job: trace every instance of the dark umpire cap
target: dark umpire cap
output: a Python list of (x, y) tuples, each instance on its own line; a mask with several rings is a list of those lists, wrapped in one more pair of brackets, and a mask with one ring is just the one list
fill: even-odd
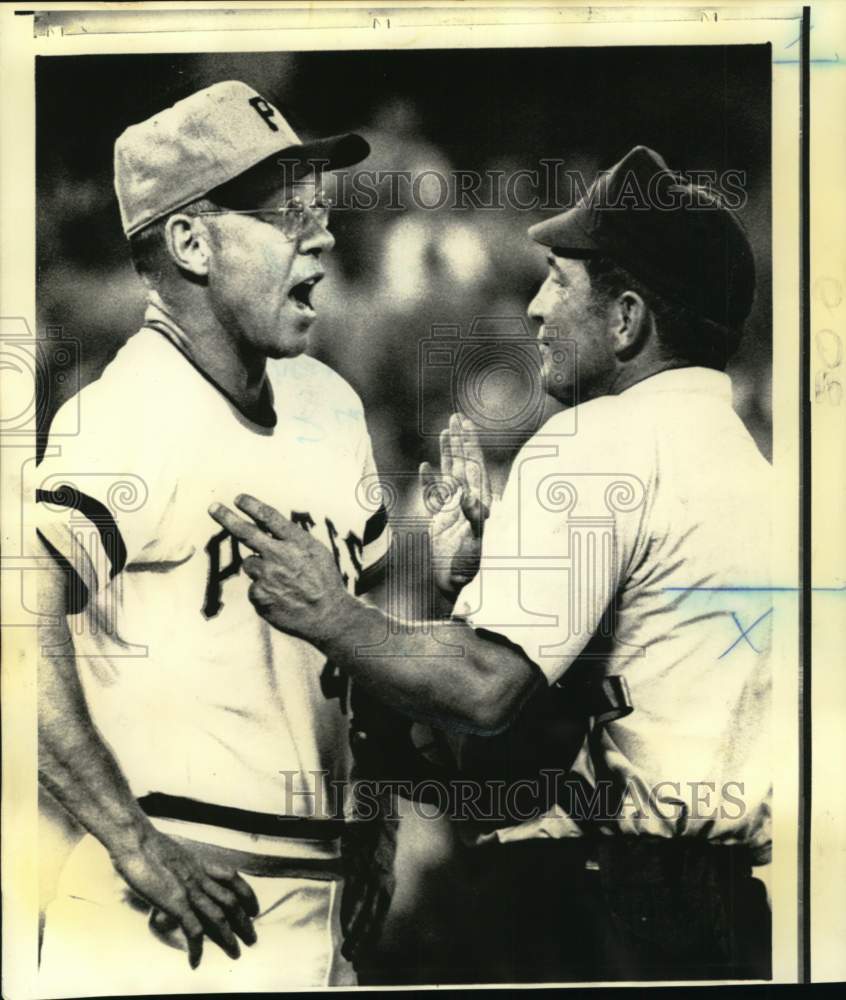
[(609, 257), (658, 294), (728, 329), (740, 327), (751, 310), (755, 287), (755, 262), (749, 240), (737, 216), (724, 206), (718, 195), (706, 188), (692, 184), (681, 175), (670, 170), (661, 156), (644, 146), (637, 146), (612, 168), (600, 174), (589, 189), (573, 208), (529, 228), (528, 233), (535, 241), (551, 248), (557, 256), (582, 258), (596, 254)]
[(150, 223), (267, 163), (279, 166), (276, 176), (280, 181), (285, 175), (285, 167), (291, 166), (286, 179), (294, 179), (297, 164), (303, 173), (312, 168), (335, 169), (359, 163), (371, 152), (365, 138), (354, 134), (332, 136), (303, 144), (278, 109), (242, 81), (224, 81), (199, 91), (140, 123), (129, 127), (117, 139), (114, 150), (114, 179), (124, 233), (129, 237)]

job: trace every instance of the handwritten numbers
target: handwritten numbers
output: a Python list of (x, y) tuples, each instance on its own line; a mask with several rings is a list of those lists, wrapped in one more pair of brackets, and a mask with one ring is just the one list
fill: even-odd
[[(819, 363), (815, 371), (814, 394), (816, 403), (827, 403), (833, 406), (840, 406), (843, 399), (843, 389), (840, 370), (843, 363), (843, 346), (841, 334), (829, 327), (816, 330), (814, 337), (817, 358)], [(815, 290), (817, 297), (828, 311), (834, 311), (843, 302), (843, 293), (841, 284), (836, 278), (824, 277), (816, 283)]]

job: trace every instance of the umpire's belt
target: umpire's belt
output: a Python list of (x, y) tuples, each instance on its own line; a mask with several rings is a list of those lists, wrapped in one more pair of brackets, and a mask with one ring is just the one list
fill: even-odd
[(492, 865), (516, 862), (547, 872), (552, 880), (554, 867), (602, 872), (603, 881), (619, 886), (635, 887), (697, 879), (704, 884), (706, 874), (723, 881), (752, 875), (753, 853), (747, 844), (727, 844), (693, 836), (665, 838), (646, 835), (621, 835), (616, 834), (579, 837), (530, 838), (502, 843), (492, 838), (481, 845), (465, 847), (463, 855), (472, 870), (490, 873)]

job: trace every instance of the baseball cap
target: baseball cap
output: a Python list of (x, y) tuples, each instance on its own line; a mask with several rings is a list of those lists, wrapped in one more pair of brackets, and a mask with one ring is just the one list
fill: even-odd
[(608, 256), (658, 294), (728, 329), (740, 327), (750, 312), (755, 292), (755, 265), (751, 245), (742, 223), (713, 190), (692, 183), (669, 168), (661, 155), (644, 146), (636, 146), (609, 170), (600, 173), (583, 197), (570, 209), (529, 228), (530, 237), (562, 257)]
[(326, 169), (335, 169), (359, 163), (371, 152), (365, 138), (351, 133), (332, 136), (303, 144), (279, 110), (247, 84), (239, 81), (223, 81), (199, 91), (142, 122), (128, 127), (116, 140), (114, 150), (114, 181), (124, 234), (129, 237), (153, 221), (224, 185), (272, 157), (278, 157), (281, 165), (315, 163)]

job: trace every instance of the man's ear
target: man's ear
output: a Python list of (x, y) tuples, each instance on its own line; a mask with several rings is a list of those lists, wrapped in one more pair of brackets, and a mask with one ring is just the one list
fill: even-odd
[(609, 329), (612, 349), (620, 361), (628, 360), (638, 354), (645, 344), (652, 327), (652, 319), (650, 310), (640, 295), (633, 291), (627, 289), (616, 299), (609, 313)]
[(166, 220), (164, 232), (165, 243), (170, 258), (180, 269), (198, 277), (207, 277), (209, 270), (210, 244), (207, 229), (200, 219), (184, 214), (173, 214)]

